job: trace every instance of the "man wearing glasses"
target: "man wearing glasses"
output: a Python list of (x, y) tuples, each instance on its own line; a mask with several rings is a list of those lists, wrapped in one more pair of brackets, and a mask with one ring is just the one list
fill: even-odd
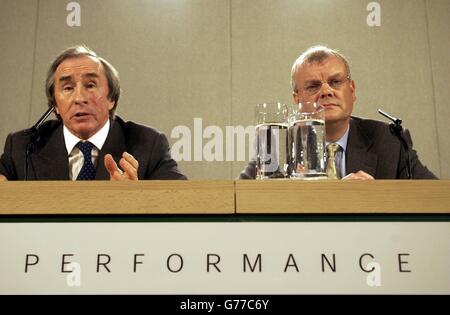
[[(420, 162), (416, 153), (412, 148), (412, 142), (408, 131), (404, 132), (404, 137), (410, 149), (407, 153), (401, 141), (390, 129), (388, 124), (373, 120), (359, 118), (351, 116), (356, 97), (355, 92), (355, 83), (352, 79), (348, 62), (342, 54), (325, 46), (314, 46), (307, 50), (294, 62), (291, 73), (291, 82), (295, 104), (309, 101), (318, 102), (325, 108), (326, 143), (328, 155), (330, 155), (330, 147), (334, 147), (332, 153), (335, 157), (336, 173), (335, 178), (364, 180), (369, 179), (435, 179), (438, 178)], [(255, 178), (255, 163), (253, 160), (240, 175), (241, 179)]]

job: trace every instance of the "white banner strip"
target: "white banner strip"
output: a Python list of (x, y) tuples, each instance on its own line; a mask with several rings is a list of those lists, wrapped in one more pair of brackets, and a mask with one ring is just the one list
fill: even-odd
[(236, 222), (226, 223), (148, 222), (144, 223), (0, 223), (0, 293), (13, 294), (303, 294), (450, 294), (450, 222)]

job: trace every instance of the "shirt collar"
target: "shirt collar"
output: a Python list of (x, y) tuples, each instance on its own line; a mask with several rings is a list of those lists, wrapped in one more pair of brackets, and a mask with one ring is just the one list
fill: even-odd
[[(101, 150), (106, 140), (109, 131), (110, 123), (109, 119), (108, 119), (104, 126), (95, 134), (86, 141), (88, 141), (95, 145), (95, 147), (99, 150)], [(68, 128), (64, 125), (63, 130), (66, 148), (69, 155), (71, 153), (77, 143), (84, 140), (82, 140), (70, 132)]]
[[(343, 150), (344, 153), (346, 150), (348, 140), (349, 130), (350, 124), (349, 126), (348, 124), (347, 129), (343, 136), (335, 142), (333, 143), (336, 143), (340, 145)], [(331, 142), (326, 141), (326, 145), (327, 145)]]

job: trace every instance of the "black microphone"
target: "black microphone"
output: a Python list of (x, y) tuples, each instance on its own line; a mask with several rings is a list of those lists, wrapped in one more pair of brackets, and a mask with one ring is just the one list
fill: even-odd
[(36, 123), (30, 128), (24, 131), (24, 134), (27, 135), (32, 134), (37, 132), (39, 128), (42, 124), (48, 117), (51, 113), (55, 111), (55, 107), (53, 106), (51, 107), (50, 107)]
[(391, 115), (387, 113), (380, 109), (377, 109), (379, 113), (393, 122), (390, 126), (390, 131), (395, 135), (398, 137), (404, 148), (407, 156), (407, 162), (406, 175), (408, 179), (413, 179), (411, 165), (410, 147), (404, 137), (404, 131), (402, 125), (402, 120)]
[(48, 109), (47, 110), (39, 120), (30, 128), (24, 131), (25, 136), (26, 135), (31, 135), (28, 143), (26, 147), (25, 158), (24, 172), (25, 176), (25, 180), (28, 180), (28, 168), (30, 157), (31, 152), (35, 149), (35, 144), (39, 141), (40, 133), (40, 128), (41, 126), (45, 121), (51, 113), (55, 111), (55, 107), (53, 106)]

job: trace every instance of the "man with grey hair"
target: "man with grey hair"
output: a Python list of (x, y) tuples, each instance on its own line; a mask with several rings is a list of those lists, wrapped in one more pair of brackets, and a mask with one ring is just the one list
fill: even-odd
[[(403, 137), (408, 148), (403, 144), (401, 139), (394, 133), (388, 124), (373, 120), (359, 118), (351, 116), (356, 98), (355, 92), (356, 88), (355, 83), (351, 76), (349, 63), (345, 57), (337, 51), (324, 46), (313, 46), (300, 55), (293, 65), (291, 73), (291, 82), (294, 103), (315, 102), (319, 103), (325, 108), (325, 122), (327, 153), (332, 152), (334, 164), (333, 178), (352, 179), (404, 179), (408, 178), (421, 179), (436, 179), (435, 175), (426, 168), (419, 160), (416, 152), (412, 148), (412, 142), (408, 131), (403, 132)], [(240, 175), (241, 179), (256, 178), (255, 162), (251, 161), (247, 167)]]
[(93, 180), (186, 179), (177, 168), (177, 164), (171, 157), (168, 140), (164, 135), (155, 129), (132, 122), (126, 122), (114, 114), (121, 94), (118, 73), (112, 65), (85, 46), (80, 45), (66, 49), (54, 60), (48, 72), (46, 82), (46, 92), (49, 108), (54, 109), (58, 120), (51, 120), (44, 123), (36, 130), (21, 131), (11, 134), (7, 138), (4, 151), (0, 159), (0, 180)]

